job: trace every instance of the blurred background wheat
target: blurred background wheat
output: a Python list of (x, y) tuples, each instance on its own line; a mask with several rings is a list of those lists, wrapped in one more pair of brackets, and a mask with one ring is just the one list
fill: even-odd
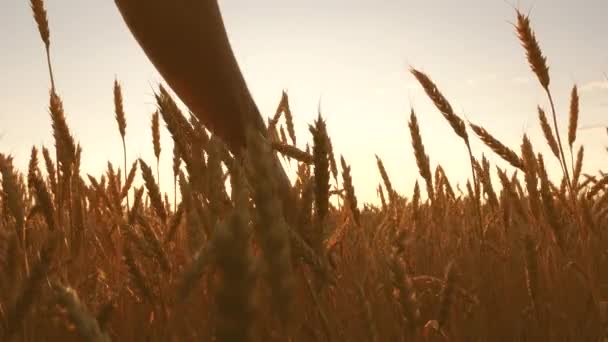
[[(360, 200), (349, 161), (335, 148), (321, 107), (305, 135), (297, 135), (288, 93), (282, 92), (275, 112), (268, 118), (260, 114), (248, 91), (227, 40), (216, 1), (196, 2), (209, 30), (200, 30), (218, 50), (216, 60), (205, 53), (207, 65), (173, 67), (181, 53), (163, 51), (164, 44), (179, 44), (181, 40), (154, 39), (155, 30), (145, 31), (145, 20), (163, 13), (173, 20), (180, 19), (171, 6), (190, 2), (116, 0), (117, 5), (130, 29), (166, 82), (152, 88), (156, 109), (148, 122), (127, 121), (121, 81), (114, 81), (114, 120), (118, 131), (120, 164), (109, 163), (99, 175), (81, 171), (82, 156), (87, 153), (70, 129), (70, 116), (65, 113), (60, 86), (56, 88), (49, 20), (42, 0), (31, 0), (31, 7), (45, 50), (50, 79), (49, 110), (54, 146), (32, 146), (27, 171), (16, 168), (12, 155), (0, 153), (0, 334), (2, 340), (181, 341), (198, 340), (245, 341), (599, 341), (607, 338), (608, 279), (600, 271), (607, 266), (608, 174), (585, 173), (585, 150), (579, 142), (579, 88), (573, 85), (565, 101), (567, 108), (556, 107), (548, 61), (533, 30), (529, 16), (516, 9), (513, 26), (531, 73), (546, 98), (535, 110), (544, 141), (533, 143), (525, 133), (515, 146), (501, 142), (500, 133), (484, 129), (484, 122), (469, 122), (450, 102), (429, 74), (413, 66), (408, 70), (453, 135), (441, 139), (462, 145), (458, 158), (469, 174), (465, 184), (454, 183), (425, 147), (433, 138), (427, 120), (411, 107), (403, 133), (412, 143), (399, 148), (412, 154), (419, 178), (405, 194), (395, 188), (396, 171), (386, 167), (382, 156), (375, 155), (377, 173), (365, 178), (376, 179), (378, 204)], [(149, 128), (153, 159), (130, 157), (129, 133)], [(171, 161), (170, 185), (161, 176), (160, 157)], [(548, 162), (559, 164), (558, 174), (548, 173)], [(568, 112), (568, 121), (559, 123), (558, 110)], [(485, 155), (474, 146), (482, 146), (493, 155)], [(190, 69), (197, 77), (179, 73)], [(296, 175), (289, 179), (290, 166)]]

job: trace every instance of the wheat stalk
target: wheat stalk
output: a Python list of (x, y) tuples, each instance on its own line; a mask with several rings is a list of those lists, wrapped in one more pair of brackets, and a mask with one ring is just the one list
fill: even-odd
[(351, 169), (350, 165), (347, 165), (343, 157), (341, 155), (340, 159), (342, 170), (343, 186), (345, 190), (346, 194), (346, 199), (349, 206), (350, 210), (357, 225), (361, 225), (360, 218), (360, 211), (358, 207), (357, 198), (356, 196), (351, 174)]
[(47, 17), (47, 13), (45, 9), (43, 0), (31, 0), (30, 2), (33, 13), (34, 18), (38, 28), (39, 33), (44, 44), (47, 58), (47, 64), (49, 72), (51, 84), (51, 88), (54, 92), (55, 86), (50, 55), (50, 31)]
[(450, 317), (450, 312), (453, 303), (456, 284), (456, 273), (453, 260), (446, 267), (445, 272), (443, 284), (444, 284), (440, 296), (440, 304), (439, 311), (437, 315), (437, 321), (439, 329), (443, 329), (446, 325)]
[(50, 154), (49, 150), (45, 147), (43, 145), (42, 151), (45, 162), (45, 167), (48, 175), (51, 188), (51, 190), (55, 196), (58, 192), (57, 185), (57, 181), (56, 168)]
[(174, 143), (173, 153), (173, 157), (172, 162), (173, 160), (172, 168), (174, 179), (174, 210), (177, 211), (177, 181), (180, 170), (181, 164), (182, 159), (181, 158), (178, 146)]
[(524, 163), (526, 188), (528, 192), (528, 196), (531, 212), (537, 220), (539, 219), (540, 207), (538, 187), (538, 166), (536, 157), (531, 144), (526, 134), (524, 135), (521, 147), (523, 161)]
[(395, 206), (397, 201), (397, 195), (393, 187), (387, 172), (382, 161), (378, 155), (375, 155), (377, 166), (384, 184), (387, 190), (389, 199), (391, 205)]
[[(117, 79), (115, 79), (114, 84), (114, 94), (115, 116), (121, 138), (123, 147), (123, 155), (125, 184), (128, 179), (127, 172), (127, 167), (126, 146), (125, 139), (127, 122), (126, 124), (126, 118), (123, 106), (123, 100), (121, 86)], [(129, 209), (129, 198), (127, 193), (126, 197), (127, 203), (127, 212)]]
[(290, 229), (284, 219), (281, 203), (277, 194), (277, 185), (272, 177), (272, 162), (270, 148), (261, 136), (257, 135), (253, 130), (248, 135), (248, 152), (246, 166), (250, 181), (256, 179), (255, 183), (251, 181), (253, 198), (256, 206), (259, 243), (264, 254), (264, 259), (269, 268), (268, 272), (269, 282), (274, 294), (273, 301), (279, 318), (284, 328), (289, 324), (292, 309), (294, 280), (293, 269), (290, 257), (291, 253), (289, 233)]
[(231, 173), (232, 197), (235, 205), (234, 210), (227, 220), (217, 228), (214, 240), (214, 247), (217, 252), (215, 259), (221, 272), (221, 284), (217, 287), (216, 298), (216, 306), (219, 315), (216, 336), (218, 341), (249, 341), (251, 337), (251, 330), (253, 321), (254, 309), (252, 300), (255, 278), (254, 268), (250, 251), (250, 242), (248, 206), (249, 196), (245, 176), (237, 162)]
[(546, 140), (554, 156), (560, 161), (559, 152), (559, 148), (547, 119), (545, 112), (539, 105), (538, 107), (538, 112), (540, 125)]
[(409, 126), (414, 153), (419, 172), (423, 179), (425, 180), (427, 188), (427, 192), (429, 199), (434, 200), (434, 193), (433, 180), (431, 174), (429, 159), (428, 155), (425, 152), (424, 146), (421, 139), (420, 130), (415, 112), (411, 109), (410, 117)]
[(160, 180), (159, 171), (159, 166), (161, 149), (160, 136), (159, 114), (158, 110), (152, 114), (151, 123), (152, 138), (154, 153), (157, 163), (157, 180), (161, 181)]
[(80, 300), (75, 290), (69, 287), (66, 287), (59, 284), (53, 284), (53, 288), (56, 292), (59, 303), (66, 307), (71, 320), (75, 325), (82, 337), (91, 342), (109, 342), (110, 340), (109, 336), (103, 332), (95, 317), (90, 312), (84, 304)]
[(329, 147), (325, 121), (321, 118), (320, 113), (314, 125), (308, 128), (312, 134), (314, 143), (313, 148), (314, 176), (314, 194), (316, 221), (313, 226), (314, 230), (312, 233), (311, 240), (313, 247), (318, 254), (322, 250), (323, 232), (325, 223), (325, 219), (328, 214), (329, 206), (329, 191), (330, 187), (329, 183), (330, 175)]
[(150, 167), (140, 158), (139, 163), (147, 190), (156, 213), (163, 223), (166, 223), (167, 218), (167, 214), (164, 205), (162, 204), (162, 200), (160, 190), (155, 180)]
[(560, 161), (563, 172), (571, 192), (572, 188), (571, 181), (565, 159), (560, 136), (557, 121), (554, 103), (549, 87), (550, 81), (546, 59), (542, 53), (534, 32), (531, 27), (529, 17), (516, 10), (517, 22), (515, 26), (518, 37), (526, 53), (529, 65), (539, 80), (549, 99), (552, 111), (553, 119), (553, 126), (560, 154)]
[(568, 136), (568, 142), (570, 151), (571, 159), (571, 164), (574, 172), (575, 165), (574, 161), (573, 152), (573, 145), (576, 140), (576, 134), (578, 126), (579, 110), (579, 99), (578, 90), (576, 85), (574, 85), (571, 92), (570, 103), (569, 119)]

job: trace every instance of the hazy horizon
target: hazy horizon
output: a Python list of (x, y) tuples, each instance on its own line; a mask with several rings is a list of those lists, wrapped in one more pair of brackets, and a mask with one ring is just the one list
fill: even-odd
[[(537, 151), (545, 154), (551, 175), (560, 176), (559, 163), (550, 154), (537, 121), (536, 105), (549, 109), (546, 97), (530, 69), (510, 23), (516, 19), (513, 8), (504, 1), (467, 0), (458, 2), (432, 1), (410, 3), (399, 1), (372, 2), (314, 1), (296, 5), (286, 2), (238, 0), (220, 3), (233, 48), (251, 91), (264, 117), (272, 115), (284, 88), (289, 94), (300, 147), (311, 138), (307, 126), (316, 116), (319, 102), (338, 158), (341, 153), (352, 166), (352, 172), (359, 200), (376, 202), (375, 187), (381, 181), (373, 154), (381, 156), (397, 191), (409, 194), (418, 175), (407, 125), (411, 106), (417, 112), (423, 140), (433, 168), (441, 163), (451, 181), (461, 183), (471, 175), (465, 148), (410, 74), (409, 65), (424, 71), (436, 82), (460, 116), (482, 126), (514, 150), (519, 150), (523, 133), (529, 134)], [(127, 125), (128, 159), (154, 160), (149, 121), (155, 106), (152, 90), (162, 81), (126, 27), (112, 0), (87, 5), (77, 0), (46, 1), (51, 34), (51, 52), (58, 93), (62, 97), (70, 130), (83, 147), (82, 171), (97, 176), (105, 170), (107, 161), (122, 167), (122, 146), (115, 119), (112, 92), (115, 76), (122, 83)], [(608, 71), (608, 52), (603, 34), (608, 31), (608, 23), (602, 15), (608, 12), (608, 2), (587, 0), (584, 4), (566, 1), (536, 0), (517, 3), (524, 13), (531, 9), (531, 21), (548, 62), (563, 138), (567, 128), (568, 106), (572, 84), (579, 85), (580, 105), (579, 127), (599, 125), (608, 127), (608, 82), (602, 74)], [(25, 171), (32, 145), (54, 147), (48, 110), (49, 81), (44, 50), (27, 1), (9, 0), (0, 3), (0, 40), (5, 48), (0, 58), (0, 74), (5, 78), (0, 96), (0, 152), (13, 154), (17, 166)], [(576, 146), (585, 145), (585, 172), (596, 173), (605, 159), (606, 133), (604, 129), (579, 130)], [(163, 191), (173, 193), (171, 162), (172, 144), (167, 130), (162, 130), (161, 181)], [(473, 137), (474, 155), (484, 153), (499, 166), (511, 168)]]

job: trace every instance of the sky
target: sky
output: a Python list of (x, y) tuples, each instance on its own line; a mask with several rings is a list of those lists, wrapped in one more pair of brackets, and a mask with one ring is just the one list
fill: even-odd
[[(374, 155), (382, 158), (396, 190), (409, 195), (418, 176), (407, 124), (411, 107), (416, 111), (425, 147), (433, 168), (440, 163), (453, 183), (463, 183), (471, 173), (465, 148), (407, 70), (412, 66), (429, 74), (460, 116), (480, 125), (518, 152), (523, 134), (529, 135), (537, 152), (543, 152), (553, 179), (561, 173), (557, 160), (551, 156), (538, 123), (536, 105), (549, 109), (546, 96), (529, 68), (512, 26), (515, 19), (514, 5), (505, 0), (351, 1), (320, 1), (233, 0), (220, 2), (228, 34), (249, 88), (265, 118), (273, 114), (284, 88), (288, 92), (300, 146), (311, 139), (308, 126), (316, 117), (319, 103), (337, 155), (343, 155), (350, 165), (359, 201), (377, 202), (376, 187), (381, 182)], [(128, 30), (112, 0), (46, 0), (46, 5), (51, 31), (51, 53), (57, 90), (62, 99), (70, 130), (83, 147), (82, 171), (99, 177), (110, 160), (115, 166), (122, 165), (122, 145), (114, 117), (113, 84), (115, 77), (121, 82), (127, 119), (128, 160), (141, 157), (153, 164), (150, 118), (156, 108), (153, 93), (161, 79)], [(581, 104), (579, 127), (608, 126), (608, 81), (602, 74), (608, 71), (607, 21), (608, 3), (604, 0), (569, 1), (563, 0), (520, 0), (514, 4), (529, 15), (550, 68), (551, 86), (564, 141), (567, 129), (569, 96), (572, 85), (578, 84)], [(14, 155), (16, 167), (26, 170), (31, 145), (53, 147), (48, 104), (50, 86), (44, 50), (27, 0), (1, 0), (0, 13), (0, 152)], [(585, 172), (596, 173), (605, 166), (608, 137), (604, 128), (579, 130), (577, 144), (585, 145)], [(172, 194), (171, 151), (173, 147), (167, 130), (162, 130), (161, 189)], [(500, 167), (513, 170), (473, 137), (473, 149), (476, 156), (486, 155)]]

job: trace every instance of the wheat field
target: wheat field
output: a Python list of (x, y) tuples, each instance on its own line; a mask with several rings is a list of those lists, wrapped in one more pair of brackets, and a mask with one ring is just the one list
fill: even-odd
[[(579, 98), (576, 84), (569, 95), (568, 132), (559, 132), (548, 64), (527, 15), (516, 10), (513, 26), (533, 75), (547, 96), (549, 108), (538, 107), (538, 122), (552, 154), (536, 153), (534, 144), (524, 135), (520, 146), (507, 147), (480, 123), (467, 122), (457, 113), (429, 75), (413, 67), (410, 72), (454, 132), (453, 140), (463, 144), (462, 160), (472, 168), (463, 191), (449, 180), (440, 164), (433, 171), (420, 128), (425, 125), (412, 108), (408, 121), (411, 148), (420, 177), (408, 194), (398, 193), (391, 184), (391, 172), (376, 155), (379, 204), (359, 203), (349, 163), (334, 150), (322, 114), (309, 126), (310, 136), (296, 137), (288, 96), (284, 91), (273, 117), (263, 119), (250, 96), (227, 41), (216, 1), (204, 1), (205, 24), (217, 29), (204, 42), (215, 50), (216, 73), (173, 61), (180, 56), (175, 41), (161, 38), (148, 24), (162, 16), (169, 22), (179, 19), (167, 1), (148, 1), (144, 13), (136, 0), (115, 0), (124, 20), (167, 84), (155, 88), (156, 112), (142, 126), (151, 127), (155, 160), (127, 159), (129, 126), (127, 127), (120, 82), (114, 82), (115, 119), (122, 144), (122, 165), (109, 164), (99, 176), (80, 172), (81, 154), (87, 152), (71, 133), (60, 95), (54, 84), (50, 41), (51, 29), (42, 0), (31, 0), (33, 16), (45, 48), (50, 78), (49, 109), (55, 146), (32, 146), (28, 170), (15, 169), (12, 156), (0, 152), (0, 341), (533, 341), (605, 341), (608, 337), (608, 277), (600, 271), (608, 266), (608, 174), (584, 174), (584, 148), (578, 144)], [(164, 193), (158, 185), (160, 153), (171, 154), (175, 193)], [(500, 169), (470, 145), (477, 138), (511, 166)], [(559, 182), (550, 181), (544, 162), (554, 157), (562, 168)], [(160, 130), (166, 126), (174, 145), (160, 145)], [(294, 183), (286, 174), (285, 163), (298, 165)], [(182, 107), (170, 89), (186, 104)]]

